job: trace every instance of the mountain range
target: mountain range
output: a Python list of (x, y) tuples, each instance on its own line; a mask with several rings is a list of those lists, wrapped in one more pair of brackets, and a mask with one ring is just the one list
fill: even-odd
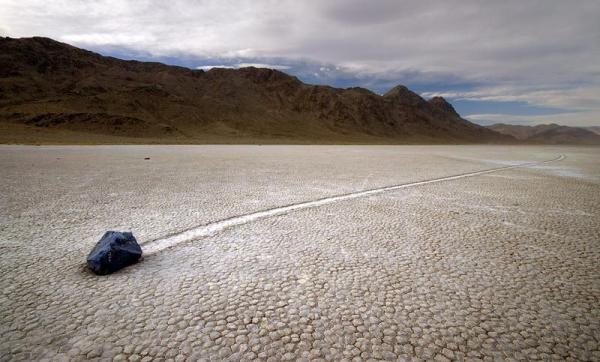
[(488, 128), (500, 133), (511, 136), (522, 142), (537, 144), (568, 144), (591, 145), (600, 145), (600, 127), (573, 127), (554, 124), (545, 124), (533, 126), (516, 125), (504, 124), (501, 123), (488, 126)]
[(435, 97), (427, 101), (401, 84), (381, 95), (359, 87), (343, 89), (320, 85), (310, 85), (278, 70), (251, 67), (238, 69), (213, 68), (207, 71), (152, 62), (128, 61), (105, 56), (46, 38), (38, 37), (17, 39), (4, 37), (0, 39), (0, 143), (261, 143), (363, 143), (386, 144), (429, 143), (565, 143), (595, 143), (598, 136), (593, 130), (568, 130), (561, 126), (539, 132), (530, 132), (518, 126), (498, 125), (483, 127), (463, 119), (443, 97)]
[(426, 100), (400, 84), (382, 96), (362, 88), (339, 89), (327, 86), (305, 84), (296, 78), (277, 70), (258, 68), (196, 70), (150, 62), (127, 61), (101, 55), (46, 38), (0, 38), (0, 142), (34, 143), (38, 142), (63, 143), (470, 143), (488, 142), (499, 143), (514, 142), (513, 138), (472, 123), (460, 117), (449, 103), (440, 96)]

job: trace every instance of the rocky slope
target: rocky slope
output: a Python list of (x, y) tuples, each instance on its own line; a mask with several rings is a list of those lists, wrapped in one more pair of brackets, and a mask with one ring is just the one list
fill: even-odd
[(288, 142), (293, 143), (453, 143), (511, 142), (515, 139), (463, 120), (444, 99), (437, 97), (427, 101), (403, 86), (397, 86), (382, 96), (361, 88), (342, 89), (304, 84), (296, 78), (276, 70), (256, 68), (197, 70), (148, 62), (126, 61), (104, 56), (49, 39), (37, 38), (0, 38), (0, 128), (0, 142), (64, 142), (87, 143), (91, 142), (226, 143)]
[(493, 130), (500, 133), (512, 136), (519, 140), (527, 143), (544, 144), (568, 144), (591, 145), (600, 145), (600, 135), (594, 131), (595, 127), (572, 127), (553, 124), (547, 124), (532, 126), (527, 126), (503, 124), (495, 124), (487, 127)]

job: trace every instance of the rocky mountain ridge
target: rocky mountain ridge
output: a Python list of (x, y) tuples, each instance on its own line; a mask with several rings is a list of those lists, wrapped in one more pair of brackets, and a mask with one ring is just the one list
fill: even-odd
[(439, 96), (428, 101), (403, 86), (397, 86), (382, 96), (362, 88), (339, 89), (327, 86), (305, 84), (296, 78), (277, 70), (258, 68), (196, 70), (150, 62), (128, 61), (107, 57), (46, 38), (0, 38), (0, 128), (3, 142), (128, 143), (407, 143), (493, 143), (514, 142), (513, 138), (472, 123), (460, 117), (449, 103)]

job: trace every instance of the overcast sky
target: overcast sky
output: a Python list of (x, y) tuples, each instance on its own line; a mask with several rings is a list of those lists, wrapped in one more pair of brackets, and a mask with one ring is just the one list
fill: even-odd
[(404, 84), (426, 97), (442, 95), (451, 101), (465, 118), (484, 124), (502, 122), (524, 124), (553, 122), (571, 125), (600, 125), (600, 0), (438, 1), (326, 1), (258, 1), (148, 0), (144, 1), (0, 0), (0, 34), (13, 37), (45, 36), (108, 55), (131, 59), (154, 60), (196, 68), (219, 66), (237, 67), (251, 65), (277, 68), (297, 76), (307, 82), (346, 87), (363, 86), (381, 93), (398, 84)]

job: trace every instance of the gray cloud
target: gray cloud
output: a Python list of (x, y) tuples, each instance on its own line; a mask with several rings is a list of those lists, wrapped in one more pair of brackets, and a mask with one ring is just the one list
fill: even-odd
[[(505, 93), (494, 95), (509, 97), (516, 91), (523, 100), (540, 105), (539, 91), (554, 91), (559, 99), (561, 93), (594, 91), (600, 87), (600, 2), (595, 0), (565, 1), (560, 0), (496, 1), (399, 1), (387, 0), (279, 1), (155, 0), (125, 1), (112, 0), (82, 1), (0, 0), (0, 21), (2, 34), (19, 37), (38, 35), (47, 36), (87, 48), (120, 47), (157, 56), (193, 56), (214, 59), (253, 59), (254, 63), (272, 63), (269, 58), (331, 65), (346, 74), (393, 83), (405, 80), (401, 77), (411, 74), (426, 76), (438, 75), (493, 87)], [(596, 100), (584, 98), (586, 108), (600, 109)], [(327, 79), (327, 72), (320, 71), (313, 77)]]

